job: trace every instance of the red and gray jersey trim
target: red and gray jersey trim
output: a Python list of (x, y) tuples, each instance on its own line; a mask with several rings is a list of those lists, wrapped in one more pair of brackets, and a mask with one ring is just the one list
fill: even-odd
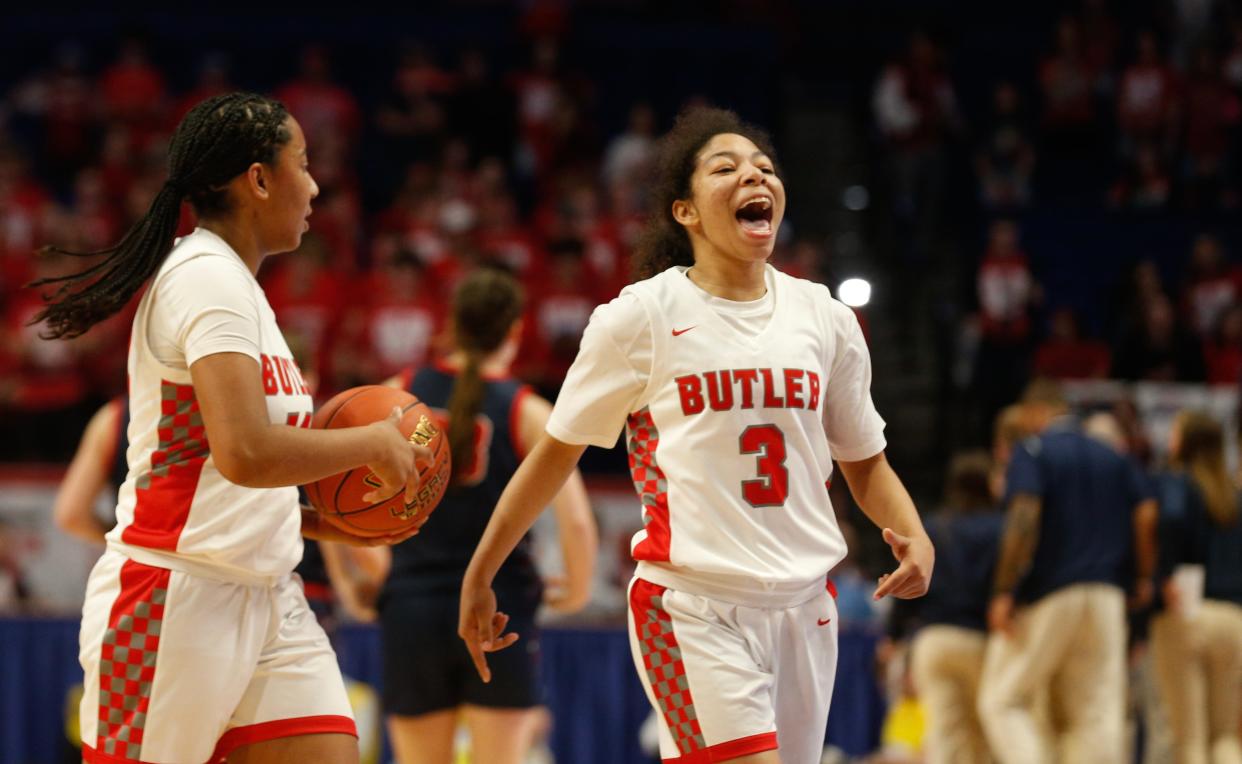
[(644, 407), (627, 418), (627, 440), (628, 460), (632, 479), (643, 509), (643, 521), (647, 537), (634, 548), (633, 555), (636, 560), (669, 561), (671, 537), (668, 498), (668, 483), (664, 472), (658, 464), (657, 453), (660, 437), (649, 407)]

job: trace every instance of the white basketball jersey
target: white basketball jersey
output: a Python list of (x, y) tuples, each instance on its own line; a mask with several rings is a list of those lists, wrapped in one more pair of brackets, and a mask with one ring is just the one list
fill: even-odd
[[(628, 304), (627, 320), (646, 323), (650, 334), (650, 372), (630, 404), (624, 432), (634, 484), (642, 505), (644, 528), (633, 538), (632, 551), (643, 578), (684, 589), (686, 577), (727, 590), (804, 592), (823, 587), (824, 576), (847, 552), (828, 497), (833, 457), (858, 461), (884, 449), (883, 424), (870, 399), (870, 363), (856, 317), (821, 285), (789, 277), (769, 267), (768, 284), (774, 299), (773, 313), (757, 336), (747, 336), (727, 323), (678, 267), (631, 286), (592, 320), (609, 321), (608, 311)], [(562, 439), (592, 431), (591, 395), (572, 369), (548, 430)], [(593, 353), (587, 341), (600, 335), (589, 332), (580, 354)], [(676, 582), (661, 573), (678, 574)]]
[[(188, 367), (198, 357), (215, 352), (243, 352), (261, 365), (269, 422), (305, 427), (310, 424), (314, 404), (259, 284), (237, 254), (220, 238), (201, 228), (177, 242), (143, 296), (135, 318), (128, 359), (130, 416), (128, 431), (128, 475), (119, 492), (116, 527), (108, 535), (109, 544), (139, 561), (176, 569), (217, 571), (227, 577), (277, 576), (292, 571), (302, 556), (301, 521), (296, 487), (257, 489), (232, 484), (216, 469)], [(174, 344), (183, 357), (160, 361), (152, 348), (152, 336), (193, 338), (193, 352)], [(185, 325), (155, 326), (153, 314), (168, 315), (184, 309)], [(186, 291), (197, 284), (197, 293)]]

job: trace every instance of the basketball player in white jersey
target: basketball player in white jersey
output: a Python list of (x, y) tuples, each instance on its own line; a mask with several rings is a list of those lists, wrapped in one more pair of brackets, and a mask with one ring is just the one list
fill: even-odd
[[(329, 431), (309, 430), (313, 402), (255, 276), (265, 255), (297, 249), (318, 187), (310, 175), (303, 132), (280, 104), (262, 96), (234, 93), (208, 99), (189, 112), (170, 141), (169, 179), (142, 220), (96, 266), (67, 278), (42, 315), (52, 337), (75, 337), (122, 307), (149, 280), (135, 318), (128, 362), (130, 408), (128, 474), (119, 491), (116, 525), (88, 582), (79, 644), (85, 690), (80, 712), (86, 762), (358, 762), (357, 732), (335, 656), (291, 572), (302, 556), (302, 537), (369, 544), (320, 524), (314, 511), (300, 510), (294, 486), (367, 464), (382, 482), (374, 498), (416, 491), (415, 458), (421, 454), (395, 427), (397, 416), (369, 426)], [(189, 200), (201, 226), (173, 245), (182, 202)], [(409, 535), (381, 539), (391, 544)]]
[(484, 654), (514, 643), (490, 587), (499, 566), (575, 465), (587, 445), (611, 447), (623, 425), (645, 527), (631, 542), (638, 567), (629, 591), (631, 642), (637, 670), (660, 720), (660, 754), (665, 762), (737, 762), (811, 764), (821, 756), (836, 663), (837, 615), (825, 576), (847, 551), (827, 496), (834, 458), (864, 511), (879, 526), (901, 565), (880, 580), (875, 596), (920, 597), (928, 586), (935, 555), (911, 499), (884, 457), (883, 423), (870, 400), (870, 359), (856, 317), (823, 286), (788, 277), (768, 265), (786, 201), (766, 136), (723, 110), (699, 109), (684, 113), (663, 143), (655, 215), (639, 252), (646, 277), (594, 313), (542, 439), (508, 485), (464, 577), (459, 631), (485, 680), (489, 677)]

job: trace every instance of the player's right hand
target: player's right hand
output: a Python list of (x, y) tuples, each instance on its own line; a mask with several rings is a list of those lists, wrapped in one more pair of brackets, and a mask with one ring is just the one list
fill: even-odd
[(504, 630), (509, 620), (508, 615), (497, 611), (497, 603), (494, 591), (487, 585), (472, 585), (468, 582), (463, 582), (458, 633), (465, 643), (477, 671), (484, 682), (490, 682), (491, 674), (484, 653), (501, 650), (516, 642), (519, 635), (512, 632), (505, 634)]
[(375, 431), (376, 437), (382, 439), (381, 458), (366, 465), (381, 483), (379, 487), (363, 495), (363, 500), (373, 503), (386, 500), (404, 488), (404, 500), (408, 505), (415, 499), (419, 483), (416, 459), (430, 459), (431, 453), (427, 447), (417, 445), (403, 436), (399, 428), (399, 424), (403, 415), (400, 407), (394, 407), (393, 412), (384, 420), (370, 425)]

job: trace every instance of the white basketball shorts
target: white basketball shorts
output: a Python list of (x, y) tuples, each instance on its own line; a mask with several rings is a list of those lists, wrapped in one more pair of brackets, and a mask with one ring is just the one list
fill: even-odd
[(826, 589), (809, 601), (790, 607), (749, 607), (671, 589), (635, 577), (629, 587), (629, 619), (631, 647), (638, 674), (660, 721), (658, 727), (662, 762), (682, 764), (706, 764), (779, 748), (782, 764), (818, 764), (821, 758), (837, 661), (837, 612), (834, 599)]
[(80, 710), (84, 761), (111, 764), (123, 762), (218, 762), (239, 746), (294, 735), (320, 733), (358, 734), (334, 651), (307, 604), (299, 582), (290, 574), (265, 584), (240, 583), (145, 565), (110, 549), (95, 566), (88, 582), (80, 638), (80, 661), (84, 669), (84, 692)]

